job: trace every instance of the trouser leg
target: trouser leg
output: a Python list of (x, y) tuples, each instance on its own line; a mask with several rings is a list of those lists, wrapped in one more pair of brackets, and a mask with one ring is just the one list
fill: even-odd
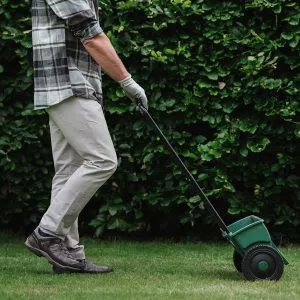
[[(64, 136), (59, 128), (55, 123), (49, 115), (49, 124), (51, 140), (52, 151), (55, 174), (52, 181), (51, 202), (56, 196), (62, 188), (72, 174), (80, 167), (83, 162), (83, 160), (70, 145)], [(77, 259), (85, 259), (84, 246), (80, 244), (79, 238), (78, 227), (78, 217), (71, 227), (69, 232), (65, 238), (64, 242), (73, 254)]]
[(46, 231), (51, 232), (63, 238), (67, 236), (70, 231), (71, 227), (75, 222), (83, 208), (99, 188), (109, 179), (116, 169), (117, 165), (117, 159), (113, 144), (110, 136), (101, 106), (98, 102), (78, 97), (72, 97), (56, 105), (52, 106), (47, 109), (49, 116), (61, 131), (68, 143), (83, 160), (82, 164), (75, 170), (52, 200), (48, 209), (42, 218), (39, 226)]

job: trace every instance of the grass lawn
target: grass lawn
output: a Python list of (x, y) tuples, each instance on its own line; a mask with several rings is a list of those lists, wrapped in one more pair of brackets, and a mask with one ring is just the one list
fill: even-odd
[(107, 275), (67, 274), (53, 275), (49, 263), (43, 258), (39, 258), (27, 250), (23, 245), (23, 239), (13, 238), (0, 233), (0, 261), (1, 265), (0, 280), (0, 299), (65, 299), (82, 299), (86, 300), (95, 299), (111, 299), (115, 300), (138, 299), (173, 299), (211, 299), (300, 299), (300, 246), (292, 246), (281, 248), (291, 264), (287, 266), (281, 280), (277, 282), (247, 282), (234, 268), (232, 262), (232, 247), (228, 244), (181, 243), (177, 244), (157, 242), (142, 243), (121, 241), (105, 242), (89, 239), (84, 239), (87, 256), (93, 261), (113, 266), (116, 271)]

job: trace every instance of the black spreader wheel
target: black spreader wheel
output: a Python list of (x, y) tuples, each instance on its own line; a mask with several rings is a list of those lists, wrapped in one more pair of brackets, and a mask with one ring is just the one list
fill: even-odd
[(242, 262), (243, 257), (234, 249), (233, 254), (233, 262), (235, 267), (238, 272), (242, 272), (241, 264)]
[(279, 280), (283, 274), (284, 268), (284, 264), (282, 258), (278, 253), (278, 252), (268, 245), (254, 245), (248, 250), (242, 260), (241, 267), (242, 271), (244, 275), (247, 280), (256, 280), (260, 279), (273, 280)]

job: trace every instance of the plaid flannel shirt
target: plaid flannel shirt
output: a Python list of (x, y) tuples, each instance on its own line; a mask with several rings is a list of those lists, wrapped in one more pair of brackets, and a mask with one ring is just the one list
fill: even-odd
[(93, 37), (103, 31), (99, 24), (98, 5), (97, 0), (32, 0), (32, 33), (33, 55), (34, 83), (34, 110), (46, 108), (52, 105), (56, 104), (73, 95), (95, 100), (102, 104), (101, 68), (85, 49), (82, 43), (85, 39)]

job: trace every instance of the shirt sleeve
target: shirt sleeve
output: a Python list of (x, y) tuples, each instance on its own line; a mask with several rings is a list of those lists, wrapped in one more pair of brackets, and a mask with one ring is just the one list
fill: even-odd
[(75, 37), (80, 39), (82, 42), (89, 38), (91, 38), (103, 32), (96, 15), (86, 0), (46, 0), (47, 3), (56, 15), (60, 18), (64, 20), (67, 25), (69, 29)]

